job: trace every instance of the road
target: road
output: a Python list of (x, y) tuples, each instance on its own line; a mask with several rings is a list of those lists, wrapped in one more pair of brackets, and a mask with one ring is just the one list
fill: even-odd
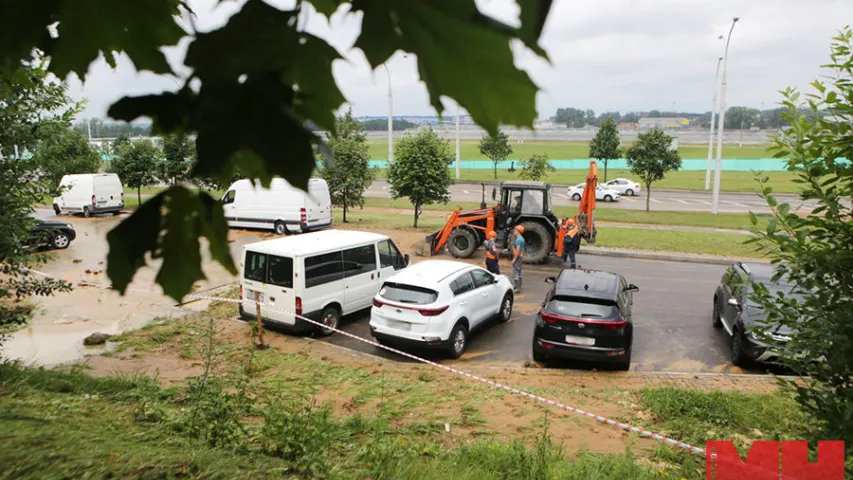
[[(741, 372), (728, 362), (728, 347), (723, 334), (712, 327), (710, 319), (711, 295), (725, 267), (719, 266), (587, 256), (581, 253), (578, 260), (583, 267), (620, 272), (641, 288), (635, 296), (635, 334), (632, 370), (678, 372)], [(39, 313), (27, 329), (15, 333), (6, 343), (3, 352), (10, 357), (49, 365), (75, 360), (90, 352), (81, 346), (82, 338), (96, 331), (115, 333), (142, 326), (154, 317), (175, 318), (194, 308), (194, 303), (180, 307), (162, 295), (132, 294), (122, 297), (112, 291), (77, 288), (73, 292), (39, 299)], [(517, 299), (513, 317), (509, 323), (490, 325), (474, 334), (468, 352), (458, 362), (477, 365), (520, 366), (532, 360), (530, 351), (534, 316), (548, 288), (543, 279), (558, 272), (561, 265), (525, 266), (525, 290)], [(59, 217), (74, 225), (79, 235), (67, 250), (55, 252), (55, 260), (41, 269), (69, 281), (85, 279), (107, 283), (103, 270), (106, 253), (106, 234), (124, 216), (85, 218), (77, 216)], [(208, 277), (207, 281), (199, 283), (201, 290), (237, 281), (204, 254), (203, 268)], [(326, 340), (331, 343), (363, 352), (403, 361), (400, 357), (340, 335), (334, 335)], [(345, 318), (344, 330), (370, 339), (366, 311)], [(232, 230), (229, 235), (232, 255), (237, 256), (242, 246), (263, 237), (259, 232)], [(160, 290), (154, 283), (156, 264), (151, 263), (152, 268), (142, 268), (134, 280), (131, 287)], [(405, 231), (382, 231), (390, 236), (406, 251), (413, 233)], [(562, 368), (588, 368), (592, 365), (562, 362), (551, 365)], [(441, 361), (442, 357), (434, 352), (416, 352)], [(53, 219), (52, 212), (40, 211), (37, 216)]]
[[(711, 212), (711, 193), (701, 193), (685, 191), (653, 191), (650, 203), (651, 210)], [(766, 203), (757, 194), (721, 192), (719, 208), (720, 213), (747, 213), (751, 211), (758, 213), (769, 213)], [(482, 198), (482, 187), (478, 184), (459, 184), (450, 186), (451, 202), (480, 202)], [(646, 202), (646, 193), (642, 192), (638, 197), (623, 197), (619, 201), (610, 203), (599, 201), (596, 207), (644, 210)], [(366, 196), (376, 198), (390, 198), (387, 180), (375, 180), (367, 190)], [(552, 191), (552, 200), (556, 206), (577, 206), (578, 202), (570, 199), (566, 194), (566, 187), (555, 187)], [(798, 197), (791, 195), (777, 195), (777, 200), (790, 202), (792, 209), (803, 211), (812, 207), (812, 203), (802, 204)], [(486, 201), (491, 204), (491, 185), (486, 184)]]

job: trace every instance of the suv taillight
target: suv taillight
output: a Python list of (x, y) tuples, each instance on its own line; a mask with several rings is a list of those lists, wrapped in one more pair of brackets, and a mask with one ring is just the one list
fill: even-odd
[(436, 308), (422, 309), (418, 309), (419, 313), (423, 316), (437, 316), (441, 314), (446, 311), (450, 307), (446, 305), (442, 307)]
[(375, 298), (373, 300), (373, 306), (380, 308), (385, 304), (379, 300)]
[(602, 327), (609, 330), (622, 330), (627, 324), (627, 319), (623, 319), (618, 321), (604, 321), (598, 320), (580, 319), (560, 316), (544, 313), (540, 314), (545, 323), (554, 324), (558, 322), (566, 322), (583, 323), (587, 325), (594, 325)]

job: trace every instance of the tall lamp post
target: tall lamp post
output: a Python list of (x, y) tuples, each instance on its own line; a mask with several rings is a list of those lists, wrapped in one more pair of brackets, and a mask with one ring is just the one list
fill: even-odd
[(726, 107), (725, 101), (726, 97), (727, 77), (727, 59), (731, 36), (735, 24), (739, 21), (739, 17), (734, 17), (730, 29), (726, 42), (726, 46), (723, 61), (723, 67), (721, 84), (720, 103), (720, 112), (719, 121), (720, 129), (717, 141), (716, 163), (713, 192), (712, 193), (712, 214), (718, 214), (721, 174), (722, 148), (724, 132)]
[(456, 134), (456, 173), (455, 171), (456, 180), (460, 180), (460, 162), (461, 164), (460, 155), (460, 126), (459, 109), (459, 105), (460, 104), (456, 103), (456, 116), (455, 120)]
[[(393, 160), (393, 99), (391, 77), (391, 71), (387, 64), (383, 64), (388, 78), (388, 90), (387, 94), (388, 100), (388, 153), (388, 159), (389, 167)], [(407, 58), (409, 54), (404, 54), (402, 58)]]
[[(713, 147), (715, 129), (716, 119), (716, 112), (718, 107), (717, 100), (718, 84), (720, 67), (723, 57), (719, 57), (717, 64), (714, 83), (712, 105), (712, 114), (710, 127), (710, 131), (705, 180), (705, 189), (706, 191), (710, 189), (710, 177), (712, 165)], [(722, 35), (718, 38), (723, 39)]]

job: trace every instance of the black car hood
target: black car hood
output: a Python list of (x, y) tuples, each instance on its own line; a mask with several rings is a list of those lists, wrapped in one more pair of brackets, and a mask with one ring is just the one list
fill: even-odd
[(788, 336), (794, 335), (797, 331), (786, 325), (770, 324), (769, 326), (766, 322), (767, 314), (762, 308), (754, 306), (747, 306), (744, 311), (742, 318), (745, 327), (749, 329), (757, 327), (760, 328), (768, 328), (766, 332), (773, 334)]

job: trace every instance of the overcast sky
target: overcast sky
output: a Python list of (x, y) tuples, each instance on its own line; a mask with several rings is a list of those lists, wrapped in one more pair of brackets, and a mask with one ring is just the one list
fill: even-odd
[[(597, 112), (611, 110), (630, 111), (670, 110), (674, 101), (677, 111), (710, 111), (715, 66), (724, 49), (724, 41), (717, 37), (728, 32), (733, 16), (741, 17), (732, 36), (728, 66), (727, 104), (769, 108), (779, 100), (778, 90), (790, 85), (804, 88), (822, 73), (818, 66), (827, 62), (831, 37), (853, 18), (853, 2), (844, 0), (555, 0), (540, 42), (552, 59), (551, 65), (518, 47), (516, 64), (527, 71), (541, 90), (537, 97), (537, 110), (541, 118), (551, 117), (558, 107), (592, 108)], [(328, 40), (347, 59), (334, 64), (334, 74), (355, 115), (387, 115), (387, 78), (383, 67), (372, 72), (362, 52), (351, 48), (360, 30), (360, 16), (340, 11), (329, 22), (320, 14), (307, 15), (307, 30)], [(68, 80), (74, 98), (86, 98), (89, 104), (81, 117), (104, 117), (109, 104), (124, 95), (176, 90), (177, 82), (145, 72), (137, 74), (127, 56), (121, 57), (115, 70), (101, 60), (91, 66), (84, 85), (75, 77)], [(425, 89), (418, 77), (415, 57), (404, 58), (398, 53), (391, 62), (395, 115), (434, 115)], [(222, 26), (243, 1), (190, 0), (200, 31)], [(509, 23), (517, 22), (518, 10), (514, 0), (477, 0), (483, 10)], [(180, 67), (187, 41), (166, 51), (173, 67)], [(293, 1), (279, 0), (268, 2), (282, 8), (292, 6)]]

